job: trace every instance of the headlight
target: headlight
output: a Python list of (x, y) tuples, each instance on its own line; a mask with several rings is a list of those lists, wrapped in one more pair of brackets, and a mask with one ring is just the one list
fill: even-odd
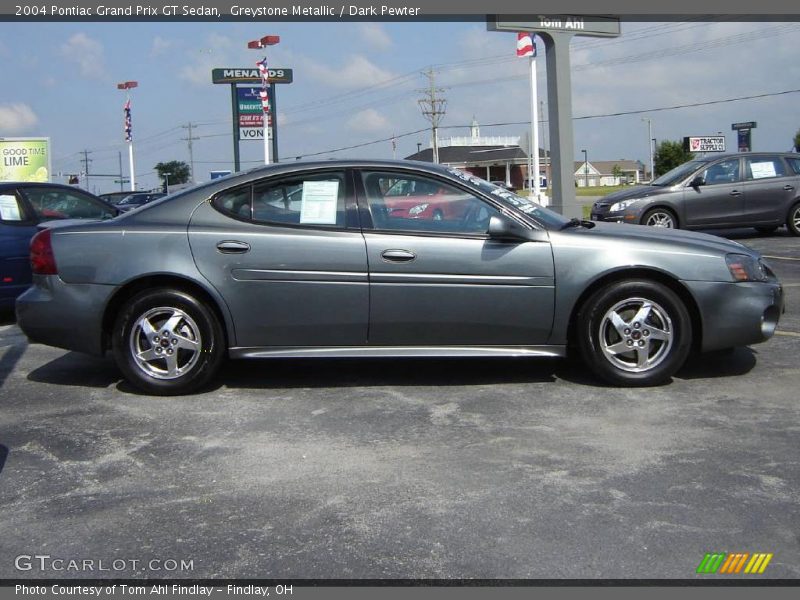
[(766, 267), (761, 262), (752, 256), (741, 254), (726, 254), (726, 263), (734, 281), (742, 282), (747, 281), (766, 281), (768, 278)]
[(625, 210), (629, 206), (638, 201), (640, 199), (628, 199), (630, 200), (625, 200), (617, 202), (611, 205), (609, 209), (610, 212), (615, 212)]
[(409, 215), (414, 215), (414, 216), (418, 215), (426, 210), (429, 205), (430, 204), (424, 203), (426, 204), (420, 204), (415, 206), (410, 209), (409, 210)]

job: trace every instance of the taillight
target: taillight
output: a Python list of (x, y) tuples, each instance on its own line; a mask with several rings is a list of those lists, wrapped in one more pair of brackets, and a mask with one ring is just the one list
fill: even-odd
[(33, 273), (43, 275), (54, 275), (58, 273), (51, 242), (51, 229), (44, 229), (35, 235), (32, 239), (30, 245), (30, 260)]

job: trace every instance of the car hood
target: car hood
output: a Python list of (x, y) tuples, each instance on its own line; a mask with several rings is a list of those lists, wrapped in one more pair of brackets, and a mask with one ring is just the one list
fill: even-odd
[(632, 188), (618, 191), (605, 196), (599, 199), (595, 204), (607, 204), (623, 200), (637, 198), (641, 198), (664, 193), (671, 191), (671, 188), (658, 186), (644, 185), (646, 186), (636, 186)]
[(706, 254), (711, 253), (718, 254), (737, 253), (760, 257), (759, 253), (740, 243), (709, 234), (689, 231), (637, 225), (598, 222), (591, 228), (578, 228), (566, 230), (562, 233), (572, 232), (595, 239), (639, 245), (645, 245), (655, 243), (681, 247), (685, 250)]

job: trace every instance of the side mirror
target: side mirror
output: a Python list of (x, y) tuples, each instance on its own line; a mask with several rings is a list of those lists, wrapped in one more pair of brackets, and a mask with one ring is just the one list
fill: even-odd
[(689, 185), (693, 188), (697, 188), (701, 186), (705, 185), (705, 178), (701, 175), (699, 175), (694, 178), (691, 181)]
[(506, 217), (494, 215), (490, 218), (487, 232), (490, 238), (499, 240), (518, 241), (522, 241), (527, 240), (524, 230), (511, 220)]

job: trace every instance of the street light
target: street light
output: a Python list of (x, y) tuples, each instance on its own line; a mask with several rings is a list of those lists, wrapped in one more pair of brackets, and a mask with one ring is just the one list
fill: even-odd
[[(269, 137), (268, 135), (269, 131), (270, 109), (268, 94), (269, 86), (269, 73), (266, 55), (262, 61), (257, 62), (262, 78), (262, 88), (260, 94), (262, 103), (263, 115), (264, 159), (264, 164), (270, 164)], [(280, 43), (280, 36), (268, 35), (256, 40), (250, 41), (247, 45), (248, 49), (260, 49)]]
[(117, 84), (117, 89), (126, 91), (126, 102), (124, 106), (124, 115), (125, 113), (124, 125), (125, 137), (128, 144), (129, 152), (129, 163), (131, 191), (135, 191), (135, 174), (132, 135), (131, 105), (130, 92), (131, 89), (138, 87), (138, 82), (134, 81), (128, 81)]
[(588, 187), (588, 177), (589, 173), (588, 166), (588, 155), (587, 150), (583, 149), (581, 151), (584, 155), (584, 167), (585, 183), (585, 187)]

